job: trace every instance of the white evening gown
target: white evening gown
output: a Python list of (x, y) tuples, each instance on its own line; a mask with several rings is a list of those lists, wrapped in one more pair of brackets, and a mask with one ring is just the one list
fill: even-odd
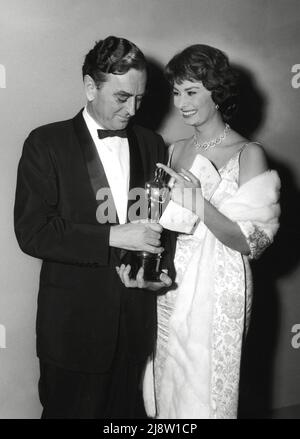
[[(252, 281), (249, 258), (225, 246), (217, 240), (204, 224), (200, 223), (193, 235), (179, 234), (176, 247), (175, 262), (177, 287), (158, 298), (158, 330), (156, 351), (154, 361), (150, 361), (145, 373), (144, 394), (145, 404), (149, 414), (158, 418), (172, 419), (189, 418), (236, 418), (237, 412), (241, 353), (244, 336), (249, 322), (252, 294)], [(216, 170), (212, 163), (201, 155), (197, 155), (190, 170), (200, 180), (203, 194), (219, 211), (238, 193), (239, 164), (240, 149), (221, 169)], [(274, 197), (269, 203), (277, 208), (269, 215), (268, 220), (273, 225), (268, 229), (258, 227), (242, 215), (238, 223), (248, 242), (251, 250), (251, 257), (256, 258), (272, 241), (272, 234), (277, 233), (279, 208), (276, 203), (280, 184), (276, 171), (269, 171), (254, 181), (255, 186), (261, 187), (259, 178), (273, 179), (276, 189)], [(247, 208), (252, 212), (254, 208)]]

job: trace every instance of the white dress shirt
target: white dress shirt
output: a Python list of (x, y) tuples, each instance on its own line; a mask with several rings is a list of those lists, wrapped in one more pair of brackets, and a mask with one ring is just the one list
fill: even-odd
[(116, 208), (120, 224), (126, 223), (127, 219), (127, 209), (129, 185), (130, 168), (129, 161), (129, 146), (127, 138), (112, 137), (108, 137), (104, 139), (99, 139), (97, 131), (99, 129), (103, 129), (90, 115), (85, 107), (83, 111), (83, 117), (86, 123), (88, 129), (95, 144), (107, 178), (112, 194)]

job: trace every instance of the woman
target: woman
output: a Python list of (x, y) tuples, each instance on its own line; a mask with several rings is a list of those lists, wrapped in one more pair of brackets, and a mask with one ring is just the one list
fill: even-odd
[[(180, 205), (192, 213), (199, 221), (194, 229), (178, 234), (175, 261), (177, 286), (158, 298), (158, 333), (155, 360), (148, 364), (145, 375), (144, 388), (145, 402), (149, 415), (164, 418), (236, 418), (237, 412), (240, 362), (242, 346), (249, 320), (251, 305), (252, 284), (249, 259), (258, 257), (271, 242), (278, 228), (279, 207), (278, 202), (280, 183), (277, 173), (268, 169), (263, 149), (259, 144), (249, 141), (230, 128), (226, 122), (235, 106), (236, 86), (236, 77), (229, 64), (228, 59), (220, 50), (204, 45), (193, 45), (176, 55), (166, 67), (166, 76), (173, 88), (174, 102), (186, 124), (194, 128), (193, 137), (175, 142), (170, 148), (169, 167), (157, 164), (170, 175), (173, 183), (170, 202), (160, 221), (164, 227), (179, 231), (187, 231), (187, 223), (177, 220), (176, 213)], [(196, 201), (188, 192), (196, 193)]]

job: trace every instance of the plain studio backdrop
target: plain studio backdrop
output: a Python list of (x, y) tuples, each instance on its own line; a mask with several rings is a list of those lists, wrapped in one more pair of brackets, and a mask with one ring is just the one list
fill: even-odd
[(242, 85), (241, 111), (233, 125), (252, 139), (263, 143), (272, 165), (280, 174), (283, 183), (281, 229), (276, 242), (255, 265), (256, 284), (253, 317), (242, 370), (241, 415), (267, 416), (268, 410), (300, 404), (300, 310), (299, 226), (298, 215), (300, 176), (300, 157), (298, 153), (300, 133), (300, 74), (300, 0), (51, 0), (0, 0), (0, 134), (1, 138), (0, 165), (1, 212), (0, 221), (1, 246), (0, 263), (0, 418), (39, 418), (41, 411), (37, 393), (38, 363), (35, 353), (35, 318), (40, 262), (22, 253), (18, 247), (13, 230), (13, 209), (17, 166), (24, 140), (32, 129), (43, 124), (73, 117), (85, 103), (81, 74), (84, 56), (96, 41), (112, 34), (130, 39), (142, 49), (151, 62), (150, 92), (139, 117), (143, 123), (159, 131), (168, 143), (191, 133), (173, 109), (161, 74), (163, 66), (176, 52), (191, 44), (202, 43), (215, 46), (226, 52), (241, 73)]

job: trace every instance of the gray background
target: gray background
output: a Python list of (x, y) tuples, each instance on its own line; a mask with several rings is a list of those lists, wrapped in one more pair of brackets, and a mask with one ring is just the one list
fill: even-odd
[(300, 350), (292, 347), (292, 327), (300, 322), (300, 302), (299, 295), (300, 273), (298, 252), (299, 240), (297, 204), (299, 205), (300, 157), (298, 153), (300, 133), (300, 88), (292, 86), (292, 67), (300, 62), (300, 2), (296, 0), (124, 0), (51, 0), (0, 0), (0, 63), (6, 70), (6, 85), (2, 76), (0, 82), (0, 179), (1, 201), (0, 232), (1, 245), (0, 262), (0, 328), (6, 327), (6, 349), (0, 338), (0, 418), (37, 418), (41, 410), (37, 394), (38, 364), (35, 354), (35, 325), (36, 303), (40, 262), (21, 253), (14, 236), (12, 217), (17, 166), (24, 140), (32, 128), (46, 123), (71, 117), (84, 105), (84, 98), (81, 76), (83, 57), (96, 41), (112, 33), (133, 40), (153, 62), (153, 74), (156, 79), (153, 94), (141, 116), (145, 123), (156, 128), (168, 143), (190, 133), (169, 104), (160, 77), (160, 68), (178, 51), (190, 44), (200, 42), (215, 46), (225, 51), (240, 70), (244, 79), (241, 114), (234, 124), (243, 132), (263, 143), (273, 165), (280, 173), (283, 184), (282, 198), (283, 202), (282, 227), (275, 244), (256, 265), (256, 292), (253, 317), (242, 377), (242, 407), (246, 414), (256, 411), (262, 416), (268, 409), (300, 404)]

